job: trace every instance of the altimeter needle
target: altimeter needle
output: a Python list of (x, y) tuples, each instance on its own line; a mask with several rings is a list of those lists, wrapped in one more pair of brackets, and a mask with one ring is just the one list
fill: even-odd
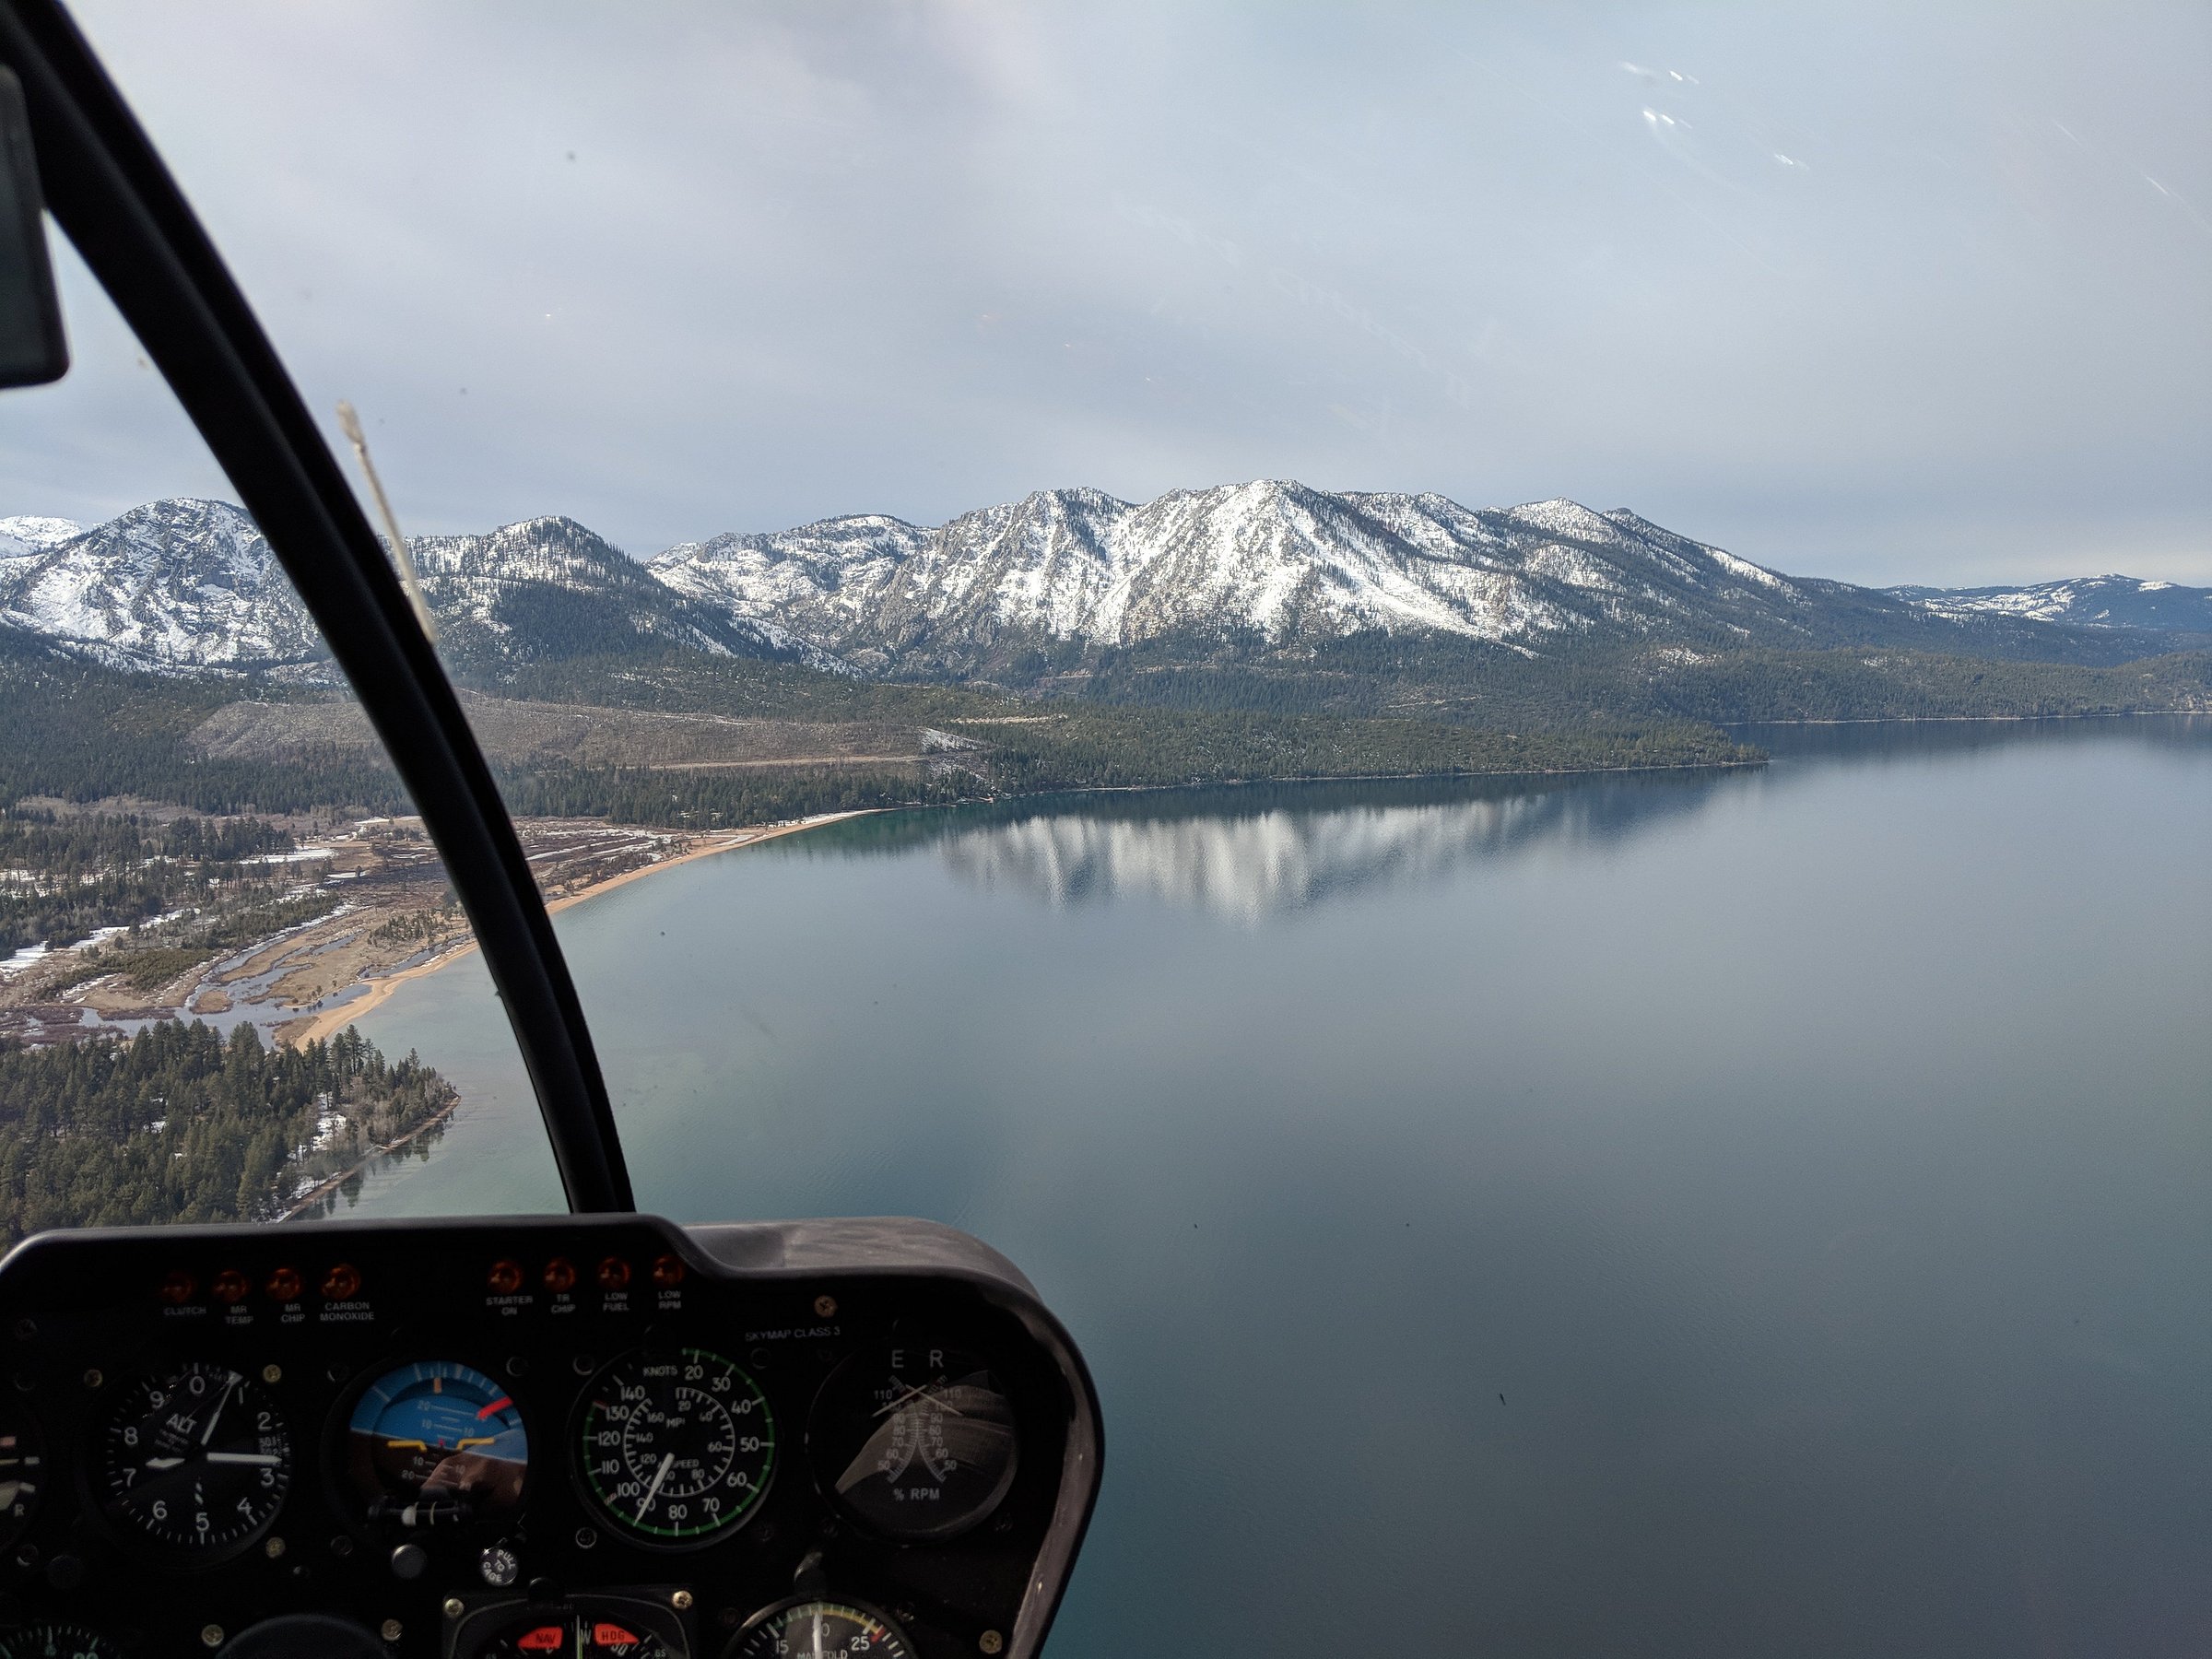
[(644, 1516), (672, 1468), (674, 1461), (674, 1453), (666, 1453), (641, 1499), (637, 1519), (641, 1524)]
[(181, 1466), (184, 1460), (181, 1457), (157, 1457), (146, 1460), (143, 1466), (150, 1470), (162, 1470)]
[(211, 1411), (199, 1442), (203, 1447), (209, 1442), (229, 1395), (236, 1384), (235, 1375), (226, 1385)]

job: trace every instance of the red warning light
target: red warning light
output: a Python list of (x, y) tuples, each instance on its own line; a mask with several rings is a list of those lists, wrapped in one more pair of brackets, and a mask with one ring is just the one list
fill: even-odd
[(500, 1260), (492, 1265), (487, 1274), (487, 1284), (493, 1293), (502, 1295), (514, 1294), (520, 1290), (524, 1281), (524, 1273), (520, 1265), (511, 1260)]
[(549, 1291), (565, 1294), (573, 1288), (577, 1279), (577, 1273), (573, 1264), (565, 1258), (554, 1258), (544, 1269), (543, 1281)]
[(651, 1276), (655, 1286), (665, 1288), (674, 1288), (683, 1281), (686, 1272), (685, 1264), (674, 1254), (661, 1254), (652, 1264)]
[(227, 1303), (235, 1303), (243, 1300), (249, 1293), (250, 1284), (245, 1275), (237, 1269), (227, 1269), (218, 1273), (212, 1282), (211, 1288), (216, 1298)]
[(267, 1294), (274, 1300), (288, 1302), (299, 1300), (303, 1289), (303, 1278), (297, 1269), (288, 1266), (277, 1268), (271, 1273), (265, 1287)]
[(175, 1270), (167, 1275), (161, 1284), (159, 1291), (160, 1300), (169, 1305), (182, 1305), (191, 1301), (197, 1288), (194, 1276), (182, 1270)]
[(323, 1296), (331, 1300), (347, 1300), (357, 1297), (361, 1286), (361, 1275), (353, 1265), (341, 1263), (331, 1267), (324, 1276), (321, 1286)]
[(612, 1256), (603, 1259), (596, 1269), (596, 1280), (602, 1290), (618, 1291), (626, 1288), (629, 1281), (631, 1270), (628, 1262), (622, 1258)]
[(518, 1651), (525, 1653), (556, 1653), (562, 1647), (566, 1632), (562, 1625), (554, 1624), (536, 1627), (520, 1634), (515, 1640), (514, 1645)]

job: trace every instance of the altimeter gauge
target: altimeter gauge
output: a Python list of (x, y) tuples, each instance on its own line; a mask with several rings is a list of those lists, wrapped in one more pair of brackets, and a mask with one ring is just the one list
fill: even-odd
[(262, 1387), (218, 1363), (194, 1362), (144, 1376), (129, 1387), (110, 1415), (100, 1444), (96, 1479), (103, 1512), (112, 1523), (164, 1550), (201, 1557), (226, 1554), (243, 1547), (268, 1527), (282, 1506), (291, 1478), (292, 1445), (283, 1416)]
[(776, 1455), (775, 1425), (765, 1396), (752, 1377), (728, 1359), (701, 1348), (631, 1354), (611, 1363), (592, 1381), (579, 1418), (577, 1453), (580, 1476), (594, 1503), (615, 1526), (637, 1538), (669, 1544), (700, 1544), (743, 1523), (756, 1512), (773, 1477)]

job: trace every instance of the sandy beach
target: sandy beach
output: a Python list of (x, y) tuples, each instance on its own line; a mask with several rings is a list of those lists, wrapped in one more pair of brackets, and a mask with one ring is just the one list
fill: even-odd
[[(621, 887), (679, 865), (866, 814), (860, 810), (822, 815), (787, 824), (742, 830), (707, 836), (679, 853), (637, 866), (547, 901), (548, 914), (560, 912)], [(363, 981), (366, 994), (282, 1028), (277, 1035), (293, 1047), (327, 1039), (389, 999), (402, 984), (437, 972), (477, 949), (473, 937), (422, 962), (393, 973)]]

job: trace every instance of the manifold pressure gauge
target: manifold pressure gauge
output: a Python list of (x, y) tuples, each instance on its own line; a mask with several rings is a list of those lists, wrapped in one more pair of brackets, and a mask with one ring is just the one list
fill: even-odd
[(770, 1606), (749, 1619), (726, 1651), (727, 1659), (913, 1659), (914, 1649), (889, 1618), (862, 1603), (836, 1598), (800, 1596)]

